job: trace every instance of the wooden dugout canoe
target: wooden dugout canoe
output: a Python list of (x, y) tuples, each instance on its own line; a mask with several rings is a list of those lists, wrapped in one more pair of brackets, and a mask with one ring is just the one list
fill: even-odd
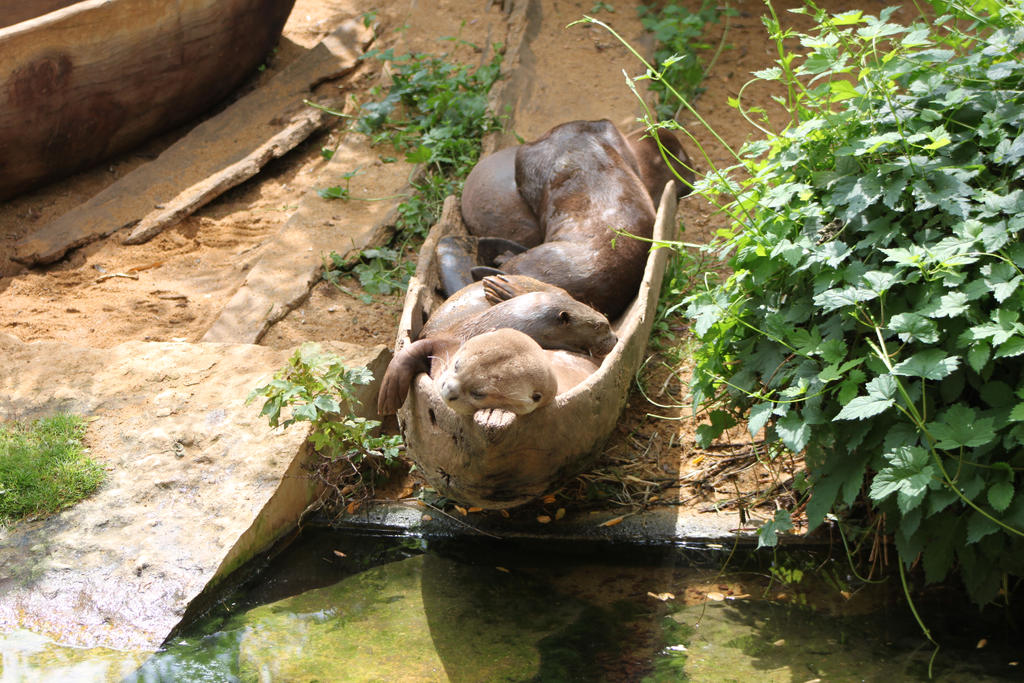
[(0, 201), (43, 183), (88, 167), (185, 122), (210, 108), (255, 71), (278, 39), (295, 0), (85, 0), (7, 0), (0, 4)]
[[(408, 458), (415, 462), (426, 481), (442, 495), (468, 505), (497, 510), (523, 504), (552, 491), (593, 464), (621, 416), (633, 378), (646, 352), (668, 254), (666, 249), (651, 250), (638, 294), (624, 314), (612, 324), (619, 341), (594, 374), (572, 389), (556, 397), (554, 403), (527, 415), (519, 416), (505, 429), (487, 432), (470, 417), (456, 414), (441, 400), (428, 374), (417, 375), (407, 400), (398, 413), (399, 426), (405, 440)], [(435, 248), (442, 236), (466, 234), (456, 198), (448, 197), (440, 222), (433, 227), (421, 250), (419, 264), (409, 286), (399, 326), (396, 350), (415, 340), (428, 316), (442, 301)], [(654, 228), (654, 240), (672, 240), (675, 235), (676, 196), (673, 183), (669, 183), (662, 195)]]

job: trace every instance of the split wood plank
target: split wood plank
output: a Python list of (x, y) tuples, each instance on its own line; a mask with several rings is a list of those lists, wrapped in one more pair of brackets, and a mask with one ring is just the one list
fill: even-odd
[(145, 220), (144, 226), (169, 225), (168, 221), (185, 216), (230, 187), (253, 175), (260, 160), (263, 164), (301, 142), (300, 132), (307, 135), (325, 122), (326, 114), (303, 103), (314, 86), (352, 71), (370, 38), (370, 31), (359, 22), (347, 22), (268, 81), (209, 120), (202, 122), (153, 161), (132, 171), (76, 209), (69, 212), (22, 239), (15, 246), (15, 259), (28, 265), (52, 263), (70, 250)]

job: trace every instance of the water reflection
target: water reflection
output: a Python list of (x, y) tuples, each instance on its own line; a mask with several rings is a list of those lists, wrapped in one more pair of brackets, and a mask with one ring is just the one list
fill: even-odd
[[(675, 548), (618, 548), (596, 544), (567, 547), (552, 543), (378, 538), (320, 530), (308, 533), (226, 598), (192, 628), (176, 636), (126, 681), (348, 680), (459, 681), (795, 681), (926, 680), (931, 649), (905, 607), (892, 600), (888, 586), (857, 586), (836, 567), (823, 581), (798, 567), (813, 567), (821, 559), (793, 554), (785, 571), (772, 571), (772, 555), (732, 557), (728, 574), (719, 572), (726, 554)], [(951, 637), (936, 661), (936, 681), (1019, 680), (1015, 648), (989, 634), (986, 650), (973, 647), (989, 628), (964, 605), (958, 622), (974, 625)]]

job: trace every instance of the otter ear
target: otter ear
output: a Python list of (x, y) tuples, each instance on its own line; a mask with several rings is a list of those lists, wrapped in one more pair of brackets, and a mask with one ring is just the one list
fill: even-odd
[(571, 315), (567, 310), (563, 310), (559, 312), (558, 317), (559, 321), (564, 324), (567, 324), (571, 322)]

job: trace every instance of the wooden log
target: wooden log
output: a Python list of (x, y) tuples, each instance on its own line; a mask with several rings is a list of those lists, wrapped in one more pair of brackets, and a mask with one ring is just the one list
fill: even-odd
[[(612, 324), (619, 340), (595, 373), (568, 391), (558, 395), (551, 404), (494, 429), (481, 424), (472, 417), (455, 414), (438, 393), (433, 380), (425, 373), (418, 375), (398, 417), (408, 454), (428, 483), (445, 497), (489, 510), (521, 505), (546, 494), (591, 465), (614, 429), (624, 408), (635, 373), (643, 360), (654, 319), (668, 252), (662, 248), (651, 248), (639, 292), (627, 310)], [(417, 338), (423, 322), (441, 301), (437, 286), (438, 278), (435, 247), (441, 236), (466, 233), (454, 197), (446, 202), (446, 211), (423, 245), (416, 273), (410, 282), (399, 327), (396, 352)], [(674, 239), (676, 204), (674, 184), (670, 181), (662, 195), (654, 229), (655, 243)]]
[(360, 22), (348, 22), (259, 88), (229, 106), (224, 111), (198, 125), (153, 161), (137, 168), (87, 202), (23, 238), (15, 246), (15, 259), (26, 264), (46, 264), (60, 259), (69, 250), (146, 219), (147, 232), (155, 226), (165, 227), (173, 216), (180, 219), (190, 207), (192, 211), (244, 178), (246, 173), (255, 173), (257, 161), (265, 163), (320, 125), (325, 114), (304, 104), (312, 87), (328, 79), (339, 77), (354, 68), (371, 34)]
[(10, 26), (28, 20), (36, 18), (48, 13), (76, 3), (79, 0), (5, 0), (0, 9), (0, 28)]
[[(174, 128), (210, 108), (254, 72), (278, 38), (295, 0), (180, 0), (170, 3), (159, 0), (85, 0), (51, 12), (54, 2), (41, 2), (40, 10), (46, 13), (0, 29), (0, 190), (0, 200), (44, 182), (87, 168), (156, 134)], [(23, 12), (14, 8), (9, 16), (17, 19)]]

